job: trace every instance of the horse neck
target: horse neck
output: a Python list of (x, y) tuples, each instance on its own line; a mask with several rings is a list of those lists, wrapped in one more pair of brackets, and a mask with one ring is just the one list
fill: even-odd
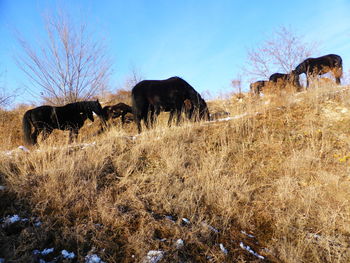
[(94, 111), (96, 114), (96, 109), (95, 109), (96, 107), (94, 103), (96, 102), (88, 101), (84, 101), (82, 102), (78, 102), (78, 110), (81, 111), (87, 112), (90, 111)]

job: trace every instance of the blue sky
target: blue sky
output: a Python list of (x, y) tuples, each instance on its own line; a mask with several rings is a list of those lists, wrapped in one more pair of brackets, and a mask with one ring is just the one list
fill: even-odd
[(215, 96), (233, 91), (230, 81), (238, 75), (246, 62), (247, 49), (255, 47), (270, 36), (280, 26), (290, 27), (306, 41), (319, 43), (317, 55), (333, 53), (341, 55), (343, 59), (345, 72), (349, 70), (350, 61), (350, 0), (330, 0), (309, 1), (305, 0), (283, 1), (266, 0), (256, 1), (234, 0), (199, 1), (183, 0), (174, 1), (166, 0), (110, 0), (106, 1), (80, 0), (69, 1), (35, 0), (0, 0), (0, 72), (4, 72), (2, 77), (7, 91), (20, 90), (19, 95), (16, 99), (17, 104), (25, 101), (38, 102), (38, 98), (22, 88), (26, 85), (30, 86), (30, 82), (15, 63), (14, 56), (20, 49), (13, 32), (17, 29), (31, 44), (44, 36), (44, 31), (42, 15), (47, 10), (54, 10), (59, 6), (69, 10), (69, 14), (74, 17), (83, 17), (91, 30), (104, 37), (113, 63), (113, 73), (110, 84), (111, 92), (118, 88), (129, 74), (133, 66), (147, 79), (162, 79), (177, 75), (185, 79), (199, 92)]

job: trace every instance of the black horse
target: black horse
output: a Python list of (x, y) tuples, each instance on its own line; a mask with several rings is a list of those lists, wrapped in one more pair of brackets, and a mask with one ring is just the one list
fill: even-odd
[(305, 72), (307, 81), (307, 88), (309, 85), (309, 80), (310, 76), (315, 77), (324, 74), (328, 72), (332, 72), (336, 80), (336, 84), (340, 84), (340, 79), (343, 73), (342, 58), (338, 55), (332, 54), (327, 55), (316, 58), (307, 58), (295, 68), (294, 72), (299, 75)]
[(280, 73), (276, 73), (272, 74), (269, 78), (269, 81), (274, 83), (278, 83), (282, 85), (282, 87), (284, 87), (288, 84), (293, 85), (298, 89), (296, 90), (300, 90), (301, 87), (299, 79), (299, 74), (296, 74), (293, 70), (292, 72), (288, 74)]
[[(94, 122), (93, 112), (97, 114), (104, 123), (105, 121), (101, 106), (98, 100), (96, 101), (84, 101), (72, 103), (59, 107), (49, 106), (45, 105), (29, 110), (23, 115), (22, 126), (24, 134), (24, 140), (27, 144), (36, 145), (38, 136), (42, 131), (43, 135), (43, 139), (45, 139), (51, 134), (54, 129), (65, 130), (70, 130), (69, 141), (70, 142), (77, 138), (80, 129), (87, 118)], [(34, 127), (34, 131), (32, 134), (32, 127)]]
[(121, 115), (122, 124), (125, 124), (126, 120), (125, 116), (129, 113), (132, 113), (132, 107), (124, 103), (119, 103), (111, 106), (107, 106), (103, 107), (102, 112), (103, 110), (104, 117), (106, 121), (110, 119), (114, 119), (120, 117)]
[(138, 83), (132, 90), (132, 104), (134, 119), (138, 127), (139, 134), (141, 131), (141, 120), (143, 120), (147, 128), (149, 128), (149, 120), (152, 127), (155, 120), (162, 110), (170, 113), (168, 124), (170, 126), (175, 112), (177, 116), (177, 124), (179, 124), (181, 117), (181, 113), (184, 111), (188, 119), (201, 120), (205, 119), (209, 121), (209, 111), (206, 103), (195, 89), (184, 80), (178, 77), (172, 77), (164, 80), (145, 80)]

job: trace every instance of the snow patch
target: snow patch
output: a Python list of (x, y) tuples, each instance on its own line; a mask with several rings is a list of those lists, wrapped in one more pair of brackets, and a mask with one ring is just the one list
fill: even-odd
[(176, 250), (177, 249), (181, 249), (184, 245), (184, 241), (182, 239), (178, 239), (175, 243)]
[(87, 255), (85, 258), (85, 263), (105, 263), (105, 262), (101, 260), (101, 259), (98, 255), (94, 254), (90, 254), (92, 255)]
[(242, 243), (244, 242), (240, 242), (240, 247), (243, 249), (247, 250), (247, 251), (255, 256), (260, 259), (264, 259), (264, 256), (260, 255), (251, 249), (250, 246), (247, 245), (247, 246)]
[(42, 224), (42, 222), (40, 221), (36, 221), (34, 224), (35, 227), (40, 227)]
[(190, 220), (186, 218), (182, 218), (182, 221), (186, 224), (190, 224)]
[(41, 253), (42, 255), (46, 255), (52, 253), (54, 250), (54, 248), (47, 248), (49, 249), (44, 249)]
[(247, 233), (246, 232), (242, 230), (241, 233), (251, 238), (255, 238), (255, 236)]
[(69, 259), (73, 259), (75, 256), (74, 252), (69, 252), (65, 250), (62, 250), (61, 253), (63, 257)]
[(228, 252), (226, 248), (224, 247), (222, 243), (220, 243), (219, 246), (221, 251), (226, 255), (228, 254)]
[(41, 251), (39, 250), (34, 250), (33, 253), (35, 255), (47, 255), (53, 252), (54, 250), (54, 248), (47, 248), (49, 249), (45, 249)]
[(24, 146), (22, 146), (22, 145), (17, 148), (23, 151), (26, 152), (28, 152), (29, 154), (30, 150)]
[(144, 261), (142, 262), (145, 263), (156, 263), (161, 260), (164, 256), (164, 252), (159, 250), (152, 250), (148, 252), (146, 257)]

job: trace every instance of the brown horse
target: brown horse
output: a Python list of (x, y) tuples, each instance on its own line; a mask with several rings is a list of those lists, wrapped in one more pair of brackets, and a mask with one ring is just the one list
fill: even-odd
[(261, 92), (262, 92), (264, 87), (266, 86), (269, 81), (266, 81), (261, 80), (254, 82), (250, 84), (250, 92), (254, 95), (259, 96)]
[(292, 85), (296, 87), (298, 91), (302, 88), (301, 87), (299, 80), (299, 75), (292, 71), (292, 72), (288, 74), (280, 73), (275, 73), (270, 76), (269, 79), (270, 82), (277, 83), (283, 88), (285, 88), (287, 84)]
[(343, 73), (342, 58), (338, 55), (333, 54), (329, 54), (321, 57), (315, 58), (307, 58), (295, 68), (294, 73), (299, 75), (303, 73), (306, 74), (307, 84), (307, 88), (309, 85), (309, 78), (324, 74), (330, 72), (334, 75), (337, 84), (340, 84), (340, 79)]
[(132, 107), (124, 103), (120, 103), (110, 106), (104, 106), (102, 110), (106, 120), (113, 119), (117, 118), (121, 116), (122, 123), (123, 125), (126, 121), (126, 120), (125, 116), (129, 113), (133, 114), (132, 113)]

